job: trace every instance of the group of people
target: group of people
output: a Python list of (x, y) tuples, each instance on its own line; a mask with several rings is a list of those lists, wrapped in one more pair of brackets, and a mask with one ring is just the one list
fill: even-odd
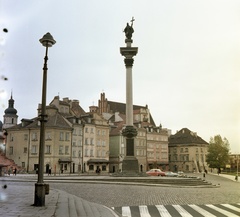
[(99, 175), (101, 173), (101, 169), (99, 167), (96, 169), (96, 173)]
[(14, 169), (10, 168), (8, 170), (8, 175), (10, 176), (12, 170), (12, 174), (16, 176), (17, 172), (17, 168), (12, 168)]

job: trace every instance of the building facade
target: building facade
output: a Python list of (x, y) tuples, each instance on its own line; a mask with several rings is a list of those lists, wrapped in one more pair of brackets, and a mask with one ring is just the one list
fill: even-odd
[[(93, 173), (98, 168), (108, 173), (109, 157), (109, 129), (107, 121), (96, 113), (86, 112), (81, 108), (77, 100), (70, 100), (66, 97), (61, 101), (57, 95), (46, 108), (46, 113), (48, 118), (45, 127), (45, 151), (44, 164), (46, 174), (50, 168), (53, 173), (77, 173), (84, 172)], [(40, 133), (40, 123), (37, 117), (32, 119), (22, 119), (20, 124), (7, 128), (7, 143), (6, 156), (25, 168), (27, 172), (37, 172), (38, 168), (39, 143)], [(41, 114), (41, 105), (38, 106), (38, 114)]]
[(191, 172), (202, 172), (206, 170), (208, 170), (208, 166), (206, 162), (206, 155), (208, 150), (208, 146), (209, 144), (200, 137), (196, 134), (198, 133), (193, 132), (186, 128), (183, 128), (175, 134), (170, 136), (169, 139), (169, 162), (170, 170), (176, 172), (176, 171)]

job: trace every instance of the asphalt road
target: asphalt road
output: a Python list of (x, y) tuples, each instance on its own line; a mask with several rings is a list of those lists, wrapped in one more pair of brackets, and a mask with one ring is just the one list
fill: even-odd
[(107, 184), (65, 183), (51, 183), (49, 187), (53, 188), (60, 189), (89, 201), (104, 205), (110, 207), (132, 206), (147, 205), (155, 205), (159, 204), (164, 205), (171, 205), (176, 204), (180, 205), (191, 204), (220, 204), (224, 203), (231, 204), (240, 202), (240, 183), (219, 176), (207, 174), (206, 179), (214, 184), (220, 184), (220, 187), (214, 188), (194, 188), (162, 187), (148, 186), (128, 185)]

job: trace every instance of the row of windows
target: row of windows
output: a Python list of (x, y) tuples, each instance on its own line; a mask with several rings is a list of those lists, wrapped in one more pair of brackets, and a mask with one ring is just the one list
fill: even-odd
[(167, 152), (157, 153), (156, 152), (156, 156), (153, 152), (148, 152), (147, 154), (148, 158), (152, 158), (156, 157), (158, 159), (167, 160), (168, 158), (168, 153)]
[[(62, 141), (70, 141), (70, 133), (68, 132), (60, 132), (59, 136), (59, 140)], [(31, 140), (33, 141), (37, 141), (38, 139), (38, 134), (39, 133), (35, 132), (31, 134)], [(45, 135), (45, 140), (52, 140), (52, 137), (51, 132), (46, 132)], [(80, 135), (81, 137), (82, 133), (82, 129), (78, 129), (78, 134), (77, 133), (77, 129), (74, 129), (73, 134), (75, 135)], [(106, 131), (104, 130), (97, 130), (98, 134), (96, 135), (101, 135), (105, 136), (106, 135)], [(28, 134), (24, 134), (24, 140), (27, 141), (28, 139)], [(91, 133), (94, 133), (94, 128), (91, 128)], [(13, 141), (13, 136), (10, 135), (10, 140)], [(88, 133), (88, 128), (85, 128), (85, 132)]]
[[(188, 153), (189, 152), (189, 148), (180, 148), (180, 153), (185, 153), (183, 152)], [(173, 148), (173, 152), (176, 153), (177, 153), (178, 149), (179, 148), (174, 147), (176, 148)], [(196, 153), (200, 152), (199, 151), (199, 148), (196, 148)], [(203, 148), (200, 148), (200, 151), (203, 152)]]
[[(94, 150), (92, 149), (85, 149), (84, 156), (87, 157), (94, 157)], [(96, 153), (96, 157), (106, 157), (107, 152), (104, 150), (97, 150)]]
[[(94, 139), (92, 138), (85, 138), (85, 145), (94, 145), (95, 143), (94, 144)], [(105, 147), (106, 145), (106, 141), (104, 140), (98, 140), (97, 142), (97, 146), (100, 146)]]
[[(70, 133), (68, 132), (60, 132), (59, 136), (59, 140), (62, 141), (70, 141)], [(31, 140), (33, 141), (37, 141), (38, 139), (38, 134), (39, 133), (35, 132), (31, 134)], [(52, 140), (52, 136), (51, 132), (46, 132), (45, 135), (45, 140)], [(27, 141), (28, 139), (28, 134), (24, 134), (24, 140)], [(10, 140), (13, 141), (13, 137), (14, 136), (10, 135)]]
[[(94, 133), (94, 129), (96, 128), (91, 128), (85, 127), (85, 133)], [(99, 135), (105, 136), (106, 134), (106, 130), (97, 130), (97, 135), (98, 135), (101, 136)]]
[[(181, 155), (173, 154), (175, 155), (170, 156), (172, 155), (169, 155), (169, 160), (172, 161), (189, 161), (189, 155), (187, 154), (183, 155), (185, 154), (179, 154)], [(203, 163), (204, 161), (204, 154), (201, 154), (200, 157), (197, 153), (195, 158), (198, 162), (200, 159)]]

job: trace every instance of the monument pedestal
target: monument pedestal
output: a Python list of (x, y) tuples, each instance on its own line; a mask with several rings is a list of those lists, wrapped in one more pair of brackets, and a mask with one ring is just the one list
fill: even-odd
[(134, 176), (139, 174), (139, 167), (137, 158), (133, 156), (127, 156), (123, 159), (122, 164), (122, 171), (123, 175)]

